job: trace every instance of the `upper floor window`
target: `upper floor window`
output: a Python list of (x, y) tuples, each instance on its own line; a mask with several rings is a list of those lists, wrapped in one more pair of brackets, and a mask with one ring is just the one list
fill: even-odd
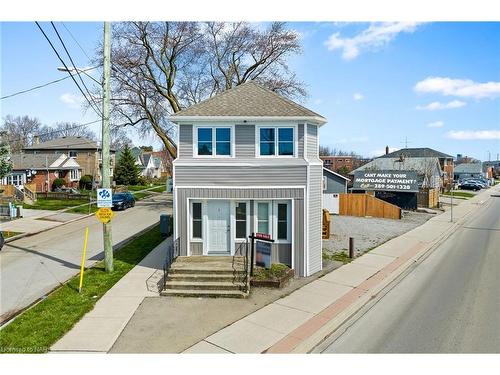
[(280, 156), (294, 156), (295, 142), (294, 127), (261, 127), (259, 130), (259, 156), (271, 156), (275, 155)]
[(69, 151), (69, 157), (72, 158), (76, 158), (77, 156), (77, 152), (75, 151)]
[(197, 130), (197, 156), (231, 156), (231, 127), (199, 127)]

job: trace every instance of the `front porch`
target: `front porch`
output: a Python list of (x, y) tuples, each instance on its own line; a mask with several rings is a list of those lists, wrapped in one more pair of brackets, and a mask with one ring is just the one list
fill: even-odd
[(249, 261), (243, 256), (179, 256), (172, 264), (168, 272), (168, 275), (165, 281), (165, 288), (160, 295), (169, 296), (196, 297), (214, 297), (247, 298), (249, 291)]

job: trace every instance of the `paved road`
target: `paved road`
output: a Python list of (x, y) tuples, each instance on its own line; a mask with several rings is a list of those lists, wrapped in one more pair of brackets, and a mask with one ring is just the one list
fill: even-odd
[[(0, 321), (10, 314), (32, 303), (57, 286), (79, 272), (85, 227), (89, 226), (89, 234), (87, 254), (87, 266), (103, 257), (102, 250), (102, 224), (92, 215), (85, 219), (64, 225), (39, 234), (17, 240), (6, 244), (0, 254)], [(124, 240), (145, 228), (159, 221), (159, 214), (171, 212), (171, 195), (160, 194), (147, 199), (137, 202), (135, 207), (121, 212), (117, 212), (113, 222), (113, 244)]]
[(424, 261), (357, 320), (353, 319), (342, 327), (348, 329), (333, 342), (327, 340), (323, 347), (330, 343), (323, 353), (500, 353), (500, 204), (500, 197), (492, 197), (446, 241), (440, 246)]

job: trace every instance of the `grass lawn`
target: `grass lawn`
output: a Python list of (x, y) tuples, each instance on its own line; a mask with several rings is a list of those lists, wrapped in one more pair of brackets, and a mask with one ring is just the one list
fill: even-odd
[(69, 200), (56, 199), (38, 198), (34, 205), (24, 204), (23, 205), (24, 208), (29, 209), (53, 210), (59, 210), (79, 205), (83, 204), (88, 203), (88, 200), (73, 200), (67, 199)]
[(24, 312), (0, 331), (0, 353), (43, 353), (48, 351), (52, 345), (66, 333), (88, 312), (92, 310), (96, 302), (117, 282), (139, 262), (155, 247), (163, 240), (159, 230), (159, 225), (155, 227), (126, 245), (122, 249), (115, 253), (114, 262), (114, 272), (109, 274), (104, 271), (104, 263), (100, 262), (90, 269), (85, 270), (82, 293), (78, 294), (79, 275), (75, 276), (41, 302)]
[(21, 232), (4, 231), (2, 231), (2, 233), (5, 239), (21, 234), (23, 233)]
[[(74, 213), (89, 214), (89, 206), (87, 205), (84, 206), (76, 207), (65, 212), (71, 213)], [(90, 213), (95, 213), (98, 209), (96, 203), (92, 203), (90, 209)]]
[(324, 260), (328, 260), (341, 262), (345, 264), (349, 263), (354, 259), (349, 258), (347, 250), (346, 251), (342, 251), (331, 253), (324, 250), (322, 256)]
[[(467, 198), (471, 198), (475, 196), (475, 194), (466, 192), (453, 192), (453, 196)], [(441, 195), (450, 196), (452, 195), (450, 192), (446, 192)]]

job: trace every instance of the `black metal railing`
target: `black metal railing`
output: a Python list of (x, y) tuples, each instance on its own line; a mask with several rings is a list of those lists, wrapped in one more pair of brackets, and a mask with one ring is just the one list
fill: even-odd
[(163, 267), (163, 283), (164, 287), (167, 280), (169, 270), (170, 270), (172, 264), (179, 255), (180, 249), (180, 238), (176, 238), (170, 245), (167, 249), (165, 260)]
[[(249, 244), (247, 238), (246, 242), (240, 243), (235, 251), (235, 255), (233, 257), (234, 281), (241, 281), (243, 285), (241, 290), (246, 293), (250, 292), (249, 291)], [(237, 261), (241, 258), (243, 259), (243, 270), (241, 267), (241, 262)]]

